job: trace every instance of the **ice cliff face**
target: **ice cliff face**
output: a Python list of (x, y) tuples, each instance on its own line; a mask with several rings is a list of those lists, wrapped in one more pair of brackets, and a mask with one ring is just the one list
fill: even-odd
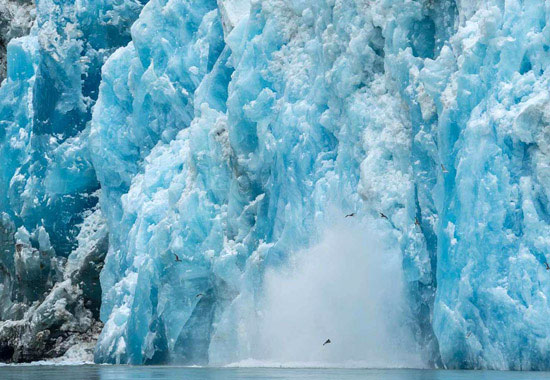
[[(11, 40), (8, 46), (8, 64), (7, 77), (0, 88), (0, 230), (2, 234), (0, 264), (1, 319), (7, 321), (0, 325), (2, 360), (24, 361), (63, 354), (69, 344), (60, 344), (74, 331), (72, 319), (80, 320), (75, 332), (85, 332), (94, 323), (93, 308), (98, 309), (101, 293), (96, 284), (106, 250), (106, 238), (89, 233), (86, 248), (82, 248), (83, 240), (77, 238), (86, 224), (85, 217), (96, 208), (98, 184), (88, 151), (89, 122), (97, 94), (102, 63), (115, 49), (129, 41), (129, 27), (137, 17), (143, 4), (136, 2), (61, 2), (44, 0), (36, 3), (36, 22), (28, 36)], [(70, 270), (66, 261), (78, 261), (80, 257), (91, 255)], [(77, 282), (65, 282), (75, 271), (83, 273)], [(23, 12), (25, 5), (8, 3), (8, 9)], [(18, 19), (9, 24), (12, 29), (18, 25)], [(89, 249), (83, 255), (79, 249)]]
[[(86, 215), (96, 208), (96, 189), (101, 188), (99, 206), (109, 232), (109, 248), (101, 275), (103, 328), (94, 354), (97, 362), (221, 364), (254, 357), (254, 343), (261, 328), (265, 270), (284, 266), (299, 250), (316, 244), (338, 219), (351, 212), (361, 228), (383, 234), (388, 249), (401, 251), (409, 326), (427, 362), (453, 368), (550, 369), (549, 240), (549, 76), (550, 5), (542, 1), (362, 0), (292, 1), (278, 0), (152, 0), (146, 5), (132, 1), (55, 2), (44, 0), (37, 3), (37, 21), (29, 37), (13, 40), (8, 47), (8, 77), (0, 89), (0, 207), (2, 218), (3, 312), (48, 299), (38, 294), (66, 287), (71, 257), (85, 257), (91, 246), (77, 238)], [(31, 247), (46, 254), (59, 270), (40, 271), (41, 255), (33, 256)]]

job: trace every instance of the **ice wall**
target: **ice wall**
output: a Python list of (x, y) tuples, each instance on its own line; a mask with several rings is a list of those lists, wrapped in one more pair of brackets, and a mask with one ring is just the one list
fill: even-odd
[[(0, 89), (0, 228), (2, 232), (0, 264), (0, 295), (2, 300), (0, 311), (1, 329), (19, 322), (22, 327), (33, 317), (29, 307), (34, 303), (72, 302), (79, 297), (77, 293), (68, 295), (56, 290), (55, 285), (62, 280), (67, 257), (79, 246), (78, 236), (85, 217), (95, 206), (98, 199), (96, 191), (99, 187), (87, 147), (91, 109), (95, 102), (100, 79), (100, 68), (106, 59), (115, 49), (129, 42), (128, 28), (137, 17), (143, 4), (132, 1), (61, 1), (39, 0), (36, 4), (36, 21), (29, 35), (11, 40), (7, 48), (8, 71)], [(31, 340), (44, 333), (44, 342), (26, 345), (27, 354), (19, 354), (17, 349), (7, 338), (2, 341), (10, 346), (2, 349), (2, 360), (32, 360), (42, 357), (59, 338), (58, 331), (65, 317), (58, 313), (59, 320), (51, 319), (27, 334)], [(22, 335), (27, 333), (24, 327), (8, 333), (11, 342), (28, 342)], [(10, 2), (8, 11), (24, 11)], [(10, 26), (14, 29), (21, 20), (18, 15)], [(40, 309), (33, 305), (34, 312), (40, 315)], [(44, 329), (52, 333), (49, 341)]]
[[(426, 364), (456, 368), (549, 369), (548, 240), (548, 82), (550, 5), (537, 0), (378, 0), (152, 0), (146, 5), (137, 1), (40, 1), (37, 5), (37, 21), (29, 37), (13, 40), (8, 47), (8, 76), (0, 89), (0, 193), (3, 302), (3, 320), (62, 281), (66, 256), (83, 258), (77, 237), (86, 212), (96, 206), (95, 189), (101, 187), (99, 204), (109, 231), (109, 250), (101, 277), (103, 291), (100, 317), (105, 324), (94, 355), (98, 362), (144, 363), (223, 364), (257, 357), (270, 305), (265, 273), (286, 269), (301, 250), (320, 245), (331, 229), (352, 217), (355, 227), (385, 238), (375, 252), (398, 252), (406, 302), (400, 304), (406, 329), (415, 339), (409, 350), (419, 350)], [(341, 260), (352, 267), (355, 255), (342, 255)], [(357, 308), (341, 318), (352, 321)]]
[[(104, 69), (105, 80), (94, 114), (91, 143), (100, 181), (107, 189), (101, 203), (122, 238), (112, 245), (102, 283), (108, 291), (103, 308), (106, 325), (96, 353), (96, 360), (141, 363), (169, 360), (185, 363), (224, 363), (254, 356), (250, 343), (259, 332), (264, 269), (284, 265), (290, 254), (319, 240), (337, 216), (353, 211), (366, 227), (390, 233), (389, 245), (400, 248), (412, 319), (409, 323), (429, 362), (450, 367), (499, 368), (548, 368), (548, 351), (546, 246), (545, 123), (545, 88), (547, 4), (534, 1), (455, 2), (451, 1), (265, 1), (248, 4), (236, 2), (202, 2), (198, 4), (181, 0), (149, 3), (133, 29), (133, 43), (110, 59)], [(218, 42), (219, 56), (210, 54), (212, 43), (203, 37), (208, 27), (220, 40), (222, 23), (224, 42)], [(178, 63), (196, 56), (195, 44), (203, 46), (206, 65)], [(187, 23), (179, 35), (172, 30), (174, 9), (186, 10), (176, 20)], [(246, 15), (228, 9), (250, 9)]]
[[(222, 115), (223, 99), (230, 73), (226, 63), (228, 53), (224, 52), (223, 31), (214, 1), (198, 3), (191, 1), (152, 1), (144, 9), (139, 20), (132, 27), (133, 43), (113, 55), (104, 67), (99, 99), (94, 111), (90, 144), (94, 162), (103, 189), (101, 204), (107, 215), (111, 233), (111, 247), (102, 276), (104, 290), (102, 317), (108, 327), (104, 329), (95, 360), (138, 363), (152, 363), (167, 360), (176, 340), (185, 339), (183, 331), (197, 335), (196, 340), (179, 345), (188, 350), (181, 356), (193, 356), (190, 360), (204, 362), (210, 337), (193, 327), (184, 327), (198, 304), (204, 304), (205, 314), (196, 316), (207, 331), (211, 328), (210, 311), (216, 297), (208, 294), (211, 278), (207, 250), (221, 250), (223, 239), (220, 225), (223, 220), (212, 220), (220, 206), (216, 197), (225, 198), (229, 179), (223, 167), (222, 148), (214, 142), (209, 143), (210, 129)], [(188, 162), (196, 149), (204, 159), (202, 168), (190, 167)], [(204, 120), (198, 117), (193, 121), (197, 106), (202, 107)], [(186, 264), (174, 265), (176, 253)], [(203, 101), (196, 104), (194, 95), (201, 92), (205, 95), (195, 97)], [(194, 185), (193, 174), (202, 179)], [(193, 137), (193, 146), (189, 145), (190, 133)], [(201, 299), (195, 297), (202, 292), (206, 296)], [(211, 111), (207, 102), (212, 98)]]
[[(171, 16), (176, 9), (188, 10), (189, 1), (150, 2), (132, 29), (133, 43), (114, 54), (104, 67), (100, 96), (94, 111), (90, 141), (95, 166), (103, 188), (101, 204), (108, 216), (113, 240), (102, 279), (106, 293), (101, 313), (106, 324), (96, 350), (97, 361), (144, 363), (171, 360), (180, 363), (226, 363), (254, 356), (252, 344), (262, 323), (257, 318), (262, 298), (262, 279), (265, 268), (283, 265), (291, 254), (315, 242), (331, 224), (335, 214), (340, 218), (353, 211), (375, 229), (390, 232), (389, 246), (402, 248), (416, 322), (409, 322), (417, 337), (437, 359), (436, 344), (429, 324), (434, 278), (430, 257), (435, 256), (435, 243), (429, 248), (413, 219), (419, 212), (415, 199), (410, 143), (411, 124), (399, 98), (399, 90), (384, 71), (385, 39), (371, 4), (293, 4), (282, 2), (251, 3), (250, 14), (241, 18), (231, 30), (220, 28), (228, 23), (224, 10), (206, 2), (178, 20), (188, 28), (173, 30), (174, 22), (165, 22), (159, 14)], [(413, 4), (408, 15), (403, 17), (400, 33), (406, 33), (423, 17), (421, 4)], [(223, 52), (212, 56), (213, 40)], [(379, 212), (388, 213), (392, 220), (380, 219)], [(199, 15), (203, 18), (190, 23), (186, 18)], [(435, 212), (426, 207), (427, 218)], [(446, 23), (438, 33), (447, 33)]]
[(548, 231), (548, 74), (547, 69), (550, 57), (546, 43), (549, 33), (550, 4), (544, 2), (505, 1), (501, 2), (465, 2), (460, 4), (459, 24), (456, 32), (437, 59), (427, 62), (417, 77), (434, 102), (438, 117), (437, 130), (438, 153), (448, 172), (442, 175), (436, 197), (439, 211), (437, 285), (434, 319), (434, 328), (439, 341), (443, 362), (450, 367), (470, 366), (509, 369), (548, 369), (550, 349), (547, 338), (550, 331), (548, 320), (549, 306), (547, 298), (550, 282), (547, 262), (549, 258)]

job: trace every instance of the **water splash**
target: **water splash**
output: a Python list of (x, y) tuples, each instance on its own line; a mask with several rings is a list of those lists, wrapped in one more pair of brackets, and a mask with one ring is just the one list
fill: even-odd
[[(284, 267), (267, 271), (265, 279), (265, 295), (259, 315), (258, 338), (252, 351), (256, 353), (256, 357), (236, 363), (231, 366), (335, 367), (405, 367), (414, 368), (424, 366), (408, 326), (408, 310), (404, 294), (400, 251), (391, 247), (385, 242), (392, 237), (370, 231), (368, 227), (370, 223), (347, 221), (327, 231), (319, 244), (296, 255)], [(330, 339), (332, 343), (322, 346), (326, 339)]]

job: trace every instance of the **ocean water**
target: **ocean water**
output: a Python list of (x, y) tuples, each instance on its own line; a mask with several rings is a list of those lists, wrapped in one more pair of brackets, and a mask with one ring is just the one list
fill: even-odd
[(309, 379), (322, 380), (326, 379), (351, 380), (473, 380), (493, 380), (546, 379), (550, 378), (550, 373), (545, 372), (458, 371), (436, 370), (402, 369), (339, 369), (315, 368), (197, 368), (166, 366), (149, 366), (145, 367), (101, 365), (46, 365), (20, 366), (8, 366), (0, 368), (0, 379), (5, 380), (28, 379), (54, 380), (99, 379), (103, 380), (144, 379), (174, 379), (197, 380), (266, 379), (272, 380)]

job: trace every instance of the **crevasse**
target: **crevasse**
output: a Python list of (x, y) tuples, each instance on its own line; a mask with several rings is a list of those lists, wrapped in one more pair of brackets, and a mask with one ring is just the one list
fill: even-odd
[[(337, 220), (352, 212), (360, 227), (383, 235), (387, 248), (400, 251), (407, 303), (405, 319), (427, 364), (452, 368), (550, 369), (549, 275), (546, 268), (549, 253), (548, 85), (550, 5), (543, 1), (274, 0), (152, 0), (146, 5), (134, 1), (60, 2), (38, 1), (37, 21), (28, 37), (12, 40), (8, 48), (8, 76), (0, 89), (0, 207), (5, 225), (36, 237), (53, 257), (67, 257), (77, 246), (82, 213), (95, 207), (94, 191), (100, 187), (99, 204), (109, 231), (109, 249), (101, 276), (103, 330), (96, 345), (95, 361), (140, 364), (172, 362), (186, 364), (224, 364), (252, 357), (261, 321), (266, 269), (284, 267), (296, 253), (321, 241)], [(1, 258), (11, 268), (12, 247)]]

